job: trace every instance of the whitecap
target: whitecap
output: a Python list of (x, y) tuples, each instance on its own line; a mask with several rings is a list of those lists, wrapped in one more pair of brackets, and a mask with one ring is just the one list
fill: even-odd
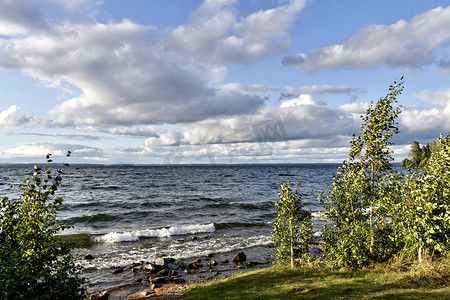
[(94, 238), (94, 242), (102, 243), (110, 243), (131, 242), (138, 241), (140, 237), (150, 238), (153, 237), (168, 237), (172, 236), (181, 235), (201, 233), (211, 233), (215, 231), (215, 227), (213, 223), (208, 224), (198, 224), (192, 225), (174, 226), (167, 228), (137, 230), (129, 232), (113, 232), (100, 236)]

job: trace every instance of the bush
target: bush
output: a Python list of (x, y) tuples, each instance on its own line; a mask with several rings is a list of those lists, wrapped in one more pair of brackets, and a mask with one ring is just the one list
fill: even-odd
[(302, 209), (302, 200), (297, 188), (293, 193), (289, 181), (280, 185), (279, 201), (275, 203), (275, 207), (277, 215), (277, 219), (273, 223), (275, 243), (279, 245), (275, 252), (275, 257), (279, 262), (283, 263), (290, 262), (292, 268), (294, 265), (294, 259), (303, 258), (309, 255), (309, 249), (314, 239), (312, 231), (313, 226), (311, 222), (311, 213)]
[[(35, 166), (31, 176), (27, 176), (19, 187), (21, 194), (17, 200), (12, 200), (6, 197), (1, 198), (0, 207), (0, 299), (82, 299), (86, 292), (86, 280), (80, 277), (80, 269), (75, 265), (68, 246), (55, 235), (69, 226), (57, 222), (56, 212), (61, 206), (63, 201), (61, 197), (56, 197), (55, 193), (61, 184), (63, 170), (59, 169), (54, 175), (49, 167), (44, 172), (44, 168)], [(49, 153), (47, 157), (47, 167), (51, 161)]]
[(422, 263), (422, 253), (426, 252), (434, 254), (444, 254), (450, 252), (450, 139), (450, 135), (443, 139), (441, 135), (439, 142), (439, 147), (432, 153), (425, 170), (407, 175), (403, 184), (401, 193), (403, 201), (393, 207), (396, 211), (396, 217), (393, 221), (397, 235), (402, 237), (405, 248), (408, 248), (417, 254), (418, 260)]

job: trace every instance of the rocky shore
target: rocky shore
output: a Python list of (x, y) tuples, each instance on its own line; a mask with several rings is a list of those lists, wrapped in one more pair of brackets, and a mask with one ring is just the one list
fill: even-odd
[[(88, 299), (147, 299), (149, 298), (164, 299), (176, 296), (182, 295), (189, 284), (209, 281), (221, 278), (225, 278), (239, 272), (245, 272), (270, 266), (274, 259), (269, 255), (256, 257), (262, 251), (252, 251), (252, 249), (247, 249), (244, 251), (238, 251), (227, 253), (211, 253), (203, 257), (197, 257), (189, 259), (176, 259), (168, 257), (160, 257), (153, 261), (149, 262), (139, 262), (106, 270), (112, 281), (121, 283), (108, 286), (107, 282), (96, 282), (90, 292)], [(274, 251), (270, 245), (264, 252), (268, 254)], [(96, 258), (91, 255), (88, 255), (83, 259), (92, 260)]]

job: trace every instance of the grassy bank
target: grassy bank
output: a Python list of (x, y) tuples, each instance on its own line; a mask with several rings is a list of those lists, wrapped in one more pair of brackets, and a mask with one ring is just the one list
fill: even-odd
[(390, 267), (380, 266), (371, 269), (355, 271), (349, 270), (334, 270), (326, 268), (317, 268), (301, 267), (295, 269), (285, 268), (275, 266), (270, 268), (243, 274), (236, 274), (230, 278), (191, 287), (181, 299), (312, 299), (435, 299), (450, 299), (450, 271), (447, 267), (437, 269), (426, 267), (411, 268), (406, 271), (394, 270)]

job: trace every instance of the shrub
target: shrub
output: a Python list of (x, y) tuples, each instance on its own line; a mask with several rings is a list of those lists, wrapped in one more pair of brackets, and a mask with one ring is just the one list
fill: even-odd
[(450, 135), (443, 139), (441, 135), (439, 142), (439, 146), (437, 150), (432, 153), (425, 170), (407, 175), (403, 184), (401, 192), (403, 201), (393, 207), (396, 211), (396, 217), (393, 221), (397, 235), (402, 237), (405, 247), (416, 253), (419, 261), (422, 262), (422, 252), (442, 254), (450, 252), (450, 139)]
[(273, 222), (274, 234), (274, 238), (277, 245), (279, 245), (275, 252), (276, 260), (282, 263), (290, 262), (292, 268), (294, 265), (294, 260), (299, 258), (302, 259), (309, 255), (309, 249), (314, 239), (312, 231), (313, 226), (311, 222), (311, 212), (302, 209), (302, 199), (297, 188), (293, 193), (289, 181), (280, 185), (279, 201), (275, 203), (275, 207), (277, 215), (277, 219)]
[[(48, 167), (45, 171), (42, 167), (35, 166), (31, 176), (27, 176), (19, 187), (21, 194), (17, 201), (2, 196), (0, 203), (0, 299), (82, 299), (86, 291), (86, 280), (80, 277), (80, 269), (75, 265), (68, 246), (55, 235), (69, 226), (57, 222), (56, 212), (61, 207), (63, 199), (54, 195), (62, 181), (62, 169), (57, 170), (55, 174)], [(47, 167), (51, 161), (49, 153), (47, 159)]]

